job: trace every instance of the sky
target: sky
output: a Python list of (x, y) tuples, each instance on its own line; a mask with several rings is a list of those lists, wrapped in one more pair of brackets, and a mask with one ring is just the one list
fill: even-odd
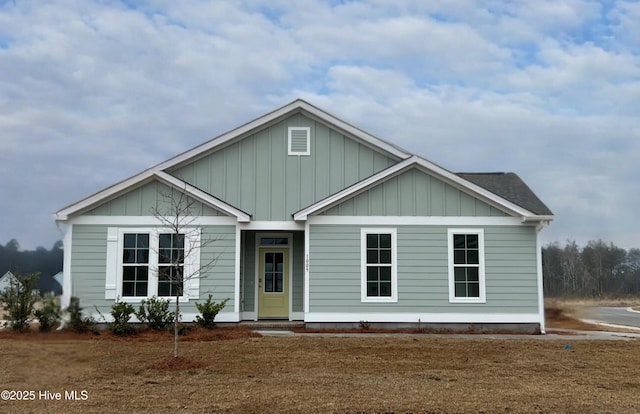
[(523, 1), (414, 1), (404, 0), (332, 1), (257, 0), (220, 1), (0, 0), (0, 245), (15, 237), (23, 250), (52, 246), (62, 236), (51, 215), (69, 204), (299, 98), (400, 147), (454, 171), (513, 171), (522, 177), (555, 214), (554, 222), (542, 232), (543, 242), (574, 240), (581, 244), (599, 238), (625, 248), (640, 247), (640, 3), (636, 1), (539, 0)]

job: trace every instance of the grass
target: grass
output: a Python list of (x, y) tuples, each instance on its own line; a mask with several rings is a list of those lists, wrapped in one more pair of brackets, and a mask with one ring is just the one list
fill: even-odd
[(640, 412), (640, 381), (637, 368), (640, 364), (640, 348), (636, 341), (577, 341), (567, 350), (565, 342), (548, 340), (492, 340), (480, 335), (475, 339), (418, 337), (370, 338), (294, 337), (280, 338), (250, 336), (246, 330), (217, 329), (209, 333), (189, 333), (181, 343), (183, 361), (178, 361), (179, 370), (173, 370), (171, 359), (172, 345), (170, 334), (145, 333), (129, 338), (117, 338), (105, 333), (100, 336), (53, 332), (49, 334), (0, 332), (0, 376), (3, 389), (61, 392), (87, 390), (87, 401), (24, 401), (0, 402), (0, 412), (63, 412), (70, 413), (105, 412), (260, 413), (264, 412), (353, 413), (523, 412)]

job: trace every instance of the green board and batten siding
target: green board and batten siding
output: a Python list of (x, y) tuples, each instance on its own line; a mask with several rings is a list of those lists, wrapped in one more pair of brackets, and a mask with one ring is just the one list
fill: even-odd
[[(109, 314), (114, 300), (105, 298), (107, 243), (107, 230), (109, 226), (101, 225), (73, 225), (71, 271), (73, 283), (72, 295), (81, 297), (81, 304), (86, 312), (94, 312), (94, 305), (105, 315)], [(209, 293), (213, 294), (215, 301), (231, 298), (222, 312), (229, 312), (234, 310), (235, 264), (235, 226), (205, 226), (202, 230), (202, 240), (214, 240), (202, 247), (200, 254), (201, 263), (206, 264), (213, 262), (213, 264), (200, 279), (199, 301), (203, 302)], [(196, 300), (192, 299), (187, 303), (181, 304), (182, 312), (187, 313), (197, 313), (195, 306)], [(128, 226), (117, 226), (122, 229)]]
[[(130, 191), (91, 210), (85, 214), (89, 215), (110, 216), (153, 216), (155, 211), (164, 214), (171, 211), (170, 200), (167, 196), (174, 194), (179, 198), (179, 193), (162, 183), (154, 181)], [(188, 197), (187, 200), (190, 206), (190, 215), (197, 216), (224, 216), (225, 214), (221, 212)]]
[(497, 216), (506, 216), (506, 214), (484, 202), (473, 197), (436, 178), (416, 169), (412, 169), (390, 179), (352, 198), (321, 213), (322, 215), (335, 216), (472, 216), (478, 217)]
[(536, 254), (536, 229), (532, 226), (484, 226), (485, 248), (486, 304), (449, 304), (448, 275), (447, 229), (454, 226), (378, 226), (397, 228), (397, 245), (398, 303), (361, 303), (361, 227), (368, 226), (312, 225), (310, 231), (310, 279), (309, 294), (310, 312), (382, 312), (467, 313), (471, 312), (488, 313), (538, 313), (538, 300)]
[[(293, 213), (382, 170), (392, 165), (397, 161), (351, 139), (319, 122), (298, 114), (251, 135), (171, 172), (175, 176), (199, 188), (252, 215), (252, 220), (280, 221), (291, 220)], [(288, 156), (287, 132), (288, 127), (310, 127), (311, 156)]]

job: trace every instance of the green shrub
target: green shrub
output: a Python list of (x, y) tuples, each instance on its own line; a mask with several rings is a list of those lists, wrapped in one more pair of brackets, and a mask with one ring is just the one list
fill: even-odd
[(22, 275), (16, 276), (16, 279), (11, 279), (9, 286), (0, 293), (0, 301), (7, 312), (7, 318), (12, 329), (16, 331), (21, 331), (29, 328), (29, 320), (33, 315), (34, 305), (40, 296), (34, 291), (39, 275), (38, 273), (27, 275)]
[(70, 303), (66, 310), (68, 312), (69, 322), (69, 328), (75, 332), (81, 333), (91, 331), (95, 331), (96, 322), (93, 317), (84, 317), (82, 311), (83, 307), (80, 307), (80, 302), (79, 298), (71, 296)]
[(35, 311), (34, 313), (35, 317), (39, 320), (39, 330), (42, 332), (47, 332), (54, 328), (57, 323), (60, 319), (61, 313), (60, 306), (57, 299), (54, 295), (46, 295), (43, 299), (42, 304), (42, 308)]
[(129, 322), (132, 315), (135, 311), (134, 307), (126, 302), (118, 300), (111, 306), (111, 314), (113, 321), (108, 324), (109, 329), (116, 335), (130, 335), (133, 331), (133, 327)]
[(209, 293), (207, 301), (202, 304), (198, 303), (195, 304), (197, 308), (201, 315), (196, 316), (195, 322), (200, 326), (208, 329), (212, 329), (215, 325), (214, 319), (220, 311), (224, 308), (226, 304), (229, 300), (228, 298), (218, 303), (212, 300), (212, 295)]
[(168, 299), (160, 299), (155, 296), (147, 300), (142, 301), (138, 311), (135, 314), (139, 321), (147, 324), (148, 327), (155, 330), (161, 330), (165, 328), (174, 321), (175, 313), (170, 311), (169, 312), (170, 300)]

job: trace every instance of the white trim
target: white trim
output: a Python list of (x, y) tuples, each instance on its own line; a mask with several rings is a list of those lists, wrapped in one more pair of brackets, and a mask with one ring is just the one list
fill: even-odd
[(412, 168), (416, 167), (454, 187), (475, 197), (501, 210), (513, 215), (518, 216), (523, 220), (530, 221), (549, 220), (554, 216), (539, 216), (469, 181), (465, 180), (451, 172), (429, 161), (414, 155), (353, 185), (335, 193), (295, 213), (293, 218), (297, 221), (304, 221), (310, 215), (319, 213), (372, 188)]
[(199, 299), (200, 295), (200, 282), (201, 276), (200, 272), (201, 258), (200, 254), (202, 245), (201, 243), (202, 229), (198, 227), (191, 229), (187, 228), (185, 235), (185, 251), (189, 251), (190, 254), (184, 259), (185, 274), (190, 269), (192, 269), (190, 279), (186, 281), (188, 286), (184, 286), (183, 291), (189, 299)]
[[(257, 321), (259, 317), (259, 276), (259, 266), (261, 258), (260, 249), (278, 249), (287, 250), (287, 254), (289, 267), (289, 302), (288, 306), (289, 320), (291, 320), (292, 307), (293, 277), (293, 233), (271, 232), (267, 232), (261, 233), (255, 232), (255, 278), (254, 282), (255, 288), (255, 320)], [(281, 238), (286, 237), (288, 241), (287, 245), (264, 245), (260, 244), (260, 239), (264, 237), (277, 237)], [(274, 230), (272, 226), (270, 230)]]
[(344, 131), (345, 133), (369, 146), (385, 152), (398, 159), (408, 158), (410, 154), (365, 132), (318, 108), (302, 100), (299, 99), (217, 137), (129, 178), (91, 195), (58, 211), (54, 216), (56, 220), (67, 220), (69, 216), (124, 192), (132, 186), (148, 180), (157, 173), (165, 171), (208, 152), (225, 146), (234, 140), (239, 139), (257, 129), (268, 125), (294, 113), (303, 111), (334, 128)]
[(147, 170), (142, 173), (109, 187), (55, 213), (53, 217), (57, 220), (68, 220), (70, 215), (86, 210), (100, 203), (116, 197), (125, 193), (133, 187), (139, 185), (143, 185), (154, 180), (161, 182), (179, 191), (183, 191), (198, 201), (230, 215), (234, 217), (240, 222), (246, 222), (250, 221), (250, 215), (243, 211), (169, 174), (160, 170)]
[(139, 174), (117, 183), (103, 190), (93, 194), (83, 199), (60, 210), (54, 214), (55, 220), (63, 221), (68, 219), (70, 215), (86, 209), (91, 206), (107, 200), (114, 197), (118, 194), (123, 193), (131, 187), (137, 184), (143, 184), (150, 181), (154, 173), (151, 169), (147, 169)]
[(304, 223), (298, 223), (294, 221), (252, 221), (248, 223), (239, 223), (241, 230), (270, 231), (303, 231), (305, 227), (304, 228)]
[(239, 225), (236, 225), (235, 256), (235, 268), (234, 273), (235, 277), (234, 286), (234, 312), (240, 314), (240, 308), (241, 300), (240, 296), (241, 288), (241, 271), (240, 267), (242, 254), (241, 249), (241, 230)]
[(305, 313), (309, 312), (310, 303), (310, 296), (309, 298), (310, 290), (309, 284), (310, 276), (310, 225), (309, 221), (305, 222), (304, 237), (304, 299), (304, 311)]
[[(287, 138), (288, 136), (288, 156), (309, 156), (311, 152), (311, 145), (310, 141), (311, 131), (310, 127), (288, 127)], [(292, 147), (293, 139), (293, 131), (306, 131), (306, 151), (293, 151)]]
[[(154, 216), (98, 216), (86, 215), (72, 218), (68, 220), (69, 223), (81, 225), (99, 225), (122, 226), (160, 226), (166, 223)], [(184, 222), (191, 225), (200, 226), (226, 225), (235, 226), (237, 221), (234, 217), (216, 216), (184, 216)]]
[[(398, 301), (397, 282), (397, 228), (382, 227), (384, 228), (361, 228), (361, 243), (360, 247), (361, 251), (361, 302), (366, 303), (395, 303)], [(369, 297), (367, 294), (367, 248), (366, 239), (368, 234), (391, 234), (391, 267), (391, 296), (387, 297)]]
[(456, 313), (449, 312), (447, 313), (375, 313), (357, 312), (353, 313), (335, 312), (306, 312), (304, 322), (335, 322), (356, 323), (361, 321), (372, 322), (409, 323), (502, 323), (540, 323), (538, 313)]
[(542, 225), (538, 227), (536, 237), (536, 265), (538, 293), (538, 305), (540, 325), (540, 329), (542, 334), (546, 334), (546, 331), (544, 301), (543, 278), (542, 255), (542, 247), (540, 233), (543, 227)]
[(118, 284), (118, 259), (119, 251), (118, 247), (119, 235), (117, 227), (109, 227), (107, 230), (106, 264), (105, 290), (104, 297), (106, 299), (117, 299), (118, 293), (117, 282)]
[[(107, 230), (111, 231), (117, 231), (117, 246), (115, 262), (116, 266), (116, 298), (129, 303), (139, 303), (144, 300), (158, 295), (158, 246), (159, 234), (164, 233), (174, 233), (170, 228), (145, 227), (121, 227)], [(124, 248), (124, 234), (149, 234), (148, 281), (146, 296), (124, 296), (122, 292), (123, 268), (122, 252)], [(197, 227), (186, 227), (179, 230), (185, 237), (185, 251), (190, 251), (193, 257), (184, 259), (184, 273), (193, 276), (188, 280), (184, 280), (183, 295), (179, 298), (180, 302), (186, 303), (191, 300), (199, 300), (199, 273), (197, 273), (200, 258), (199, 247), (201, 229)], [(107, 260), (113, 262), (113, 258), (108, 255)], [(171, 297), (158, 297), (164, 300)]]
[[(221, 312), (216, 316), (215, 321), (217, 323), (235, 323), (240, 322), (240, 314), (236, 312)], [(90, 314), (96, 321), (100, 322), (104, 322), (108, 323), (113, 321), (111, 314), (107, 312), (103, 313), (94, 312)], [(181, 322), (194, 322), (196, 318), (201, 313), (195, 313), (191, 312), (187, 313), (181, 313)], [(134, 323), (139, 322), (135, 316), (132, 316), (130, 322)], [(175, 302), (171, 302), (172, 304)]]
[(313, 225), (372, 225), (415, 226), (419, 225), (430, 226), (523, 226), (521, 219), (514, 217), (478, 217), (438, 216), (426, 217), (404, 216), (309, 216), (307, 222)]
[(290, 321), (303, 321), (304, 319), (304, 312), (291, 312), (290, 315)]
[(60, 302), (61, 309), (65, 309), (69, 306), (72, 293), (72, 274), (71, 269), (73, 224), (69, 223), (59, 223), (58, 224), (64, 232), (63, 239), (63, 278), (62, 289), (61, 304)]
[(243, 320), (257, 321), (257, 312), (254, 311), (250, 312), (241, 312), (240, 314), (241, 320), (245, 321)]
[(203, 203), (237, 218), (238, 222), (250, 222), (250, 215), (235, 207), (183, 181), (162, 171), (158, 171), (154, 173), (160, 180), (180, 191), (184, 191), (195, 199)]
[(232, 130), (210, 140), (194, 148), (153, 167), (154, 169), (163, 170), (173, 167), (201, 154), (226, 145), (231, 141), (242, 137), (256, 129), (267, 125), (296, 112), (304, 111), (321, 121), (347, 133), (347, 134), (371, 146), (386, 152), (400, 159), (403, 159), (412, 155), (384, 141), (355, 127), (336, 117), (316, 107), (301, 99), (298, 99), (286, 105)]
[[(475, 228), (471, 229), (459, 228), (449, 228), (447, 237), (448, 243), (448, 270), (449, 300), (450, 303), (486, 303), (485, 259), (484, 236), (484, 230)], [(479, 263), (478, 267), (479, 277), (479, 297), (455, 297), (454, 257), (454, 248), (453, 235), (478, 235), (478, 245)]]

